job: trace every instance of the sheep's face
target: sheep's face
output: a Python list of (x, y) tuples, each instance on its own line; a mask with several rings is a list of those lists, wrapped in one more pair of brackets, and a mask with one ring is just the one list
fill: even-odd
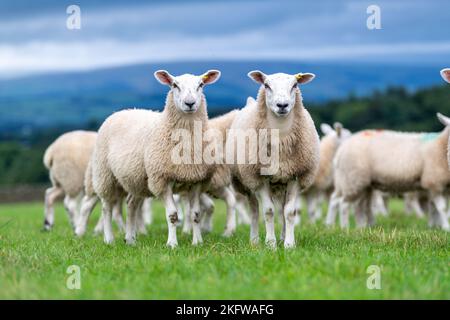
[(444, 80), (449, 83), (450, 83), (450, 68), (446, 68), (446, 69), (441, 70), (441, 75)]
[(267, 75), (260, 71), (252, 71), (247, 75), (256, 82), (264, 86), (265, 88), (264, 92), (266, 101), (266, 105), (277, 117), (287, 117), (295, 105), (296, 95), (298, 89), (299, 91), (298, 85), (308, 83), (315, 77), (314, 74), (308, 73), (300, 73), (295, 75), (291, 75), (283, 73), (278, 73), (270, 75)]
[(172, 76), (167, 71), (162, 70), (155, 72), (155, 78), (161, 83), (170, 86), (175, 107), (182, 112), (187, 113), (195, 113), (201, 105), (203, 97), (203, 87), (208, 84), (211, 84), (218, 80), (220, 76), (220, 71), (214, 70), (210, 70), (201, 76), (197, 76), (189, 74), (185, 74), (180, 76)]

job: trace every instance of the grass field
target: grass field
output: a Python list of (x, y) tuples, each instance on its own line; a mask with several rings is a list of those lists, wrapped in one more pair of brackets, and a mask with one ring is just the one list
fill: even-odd
[[(220, 236), (224, 226), (224, 204), (218, 201), (213, 233), (204, 236), (205, 243), (199, 247), (190, 246), (191, 238), (178, 232), (179, 247), (173, 251), (165, 247), (167, 229), (161, 203), (155, 203), (155, 223), (149, 227), (149, 236), (140, 236), (135, 247), (127, 247), (118, 232), (114, 246), (104, 246), (101, 237), (92, 236), (93, 220), (90, 225), (89, 234), (81, 240), (74, 237), (62, 207), (57, 208), (55, 228), (50, 233), (42, 232), (43, 208), (42, 203), (0, 205), (0, 299), (232, 299), (433, 299), (450, 299), (450, 254), (449, 235), (442, 231), (428, 229), (426, 221), (403, 215), (401, 202), (393, 201), (390, 206), (391, 214), (388, 218), (378, 218), (378, 227), (363, 231), (352, 228), (349, 232), (326, 228), (321, 225), (310, 225), (304, 217), (302, 226), (296, 229), (297, 248), (286, 252), (280, 244), (275, 252), (261, 245), (255, 248), (249, 245), (249, 226), (239, 226), (237, 234), (229, 240)], [(368, 276), (367, 269), (371, 264), (381, 267), (381, 290), (369, 290), (366, 285)], [(78, 265), (81, 271), (81, 290), (69, 290), (66, 286), (69, 265)], [(263, 241), (264, 227), (260, 235)], [(97, 207), (95, 219), (99, 216)]]

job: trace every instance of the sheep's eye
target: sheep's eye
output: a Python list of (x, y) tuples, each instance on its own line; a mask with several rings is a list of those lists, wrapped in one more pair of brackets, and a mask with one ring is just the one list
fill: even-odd
[(172, 89), (179, 89), (179, 88), (176, 83), (173, 83), (172, 87), (174, 88)]
[(294, 84), (292, 88), (293, 91), (296, 87), (297, 89), (297, 84)]
[(198, 89), (203, 88), (204, 85), (203, 81), (202, 83), (200, 83), (197, 90), (200, 90)]
[(268, 84), (264, 83), (264, 87), (267, 89), (271, 90), (270, 86)]

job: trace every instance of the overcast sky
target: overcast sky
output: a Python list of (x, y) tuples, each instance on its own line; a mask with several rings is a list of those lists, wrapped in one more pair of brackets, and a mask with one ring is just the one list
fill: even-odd
[[(317, 1), (212, 1), (144, 1), (86, 1), (42, 0), (33, 2), (21, 0), (0, 1), (0, 76), (12, 76), (38, 72), (80, 70), (145, 62), (190, 60), (245, 59), (265, 59), (310, 61), (345, 62), (359, 61), (381, 63), (433, 64), (441, 66), (450, 65), (450, 1), (442, 0), (429, 1), (425, 0)], [(71, 4), (78, 4), (81, 8), (81, 30), (67, 30), (66, 25), (66, 8)], [(381, 30), (368, 30), (366, 8), (372, 4), (377, 4), (381, 9)]]

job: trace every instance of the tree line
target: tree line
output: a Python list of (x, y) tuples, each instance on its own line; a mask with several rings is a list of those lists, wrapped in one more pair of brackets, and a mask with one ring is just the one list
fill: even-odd
[[(331, 124), (337, 121), (341, 122), (344, 126), (354, 132), (364, 129), (389, 129), (405, 131), (436, 132), (444, 129), (436, 117), (436, 112), (440, 112), (450, 117), (450, 89), (447, 85), (443, 85), (410, 92), (402, 87), (390, 87), (383, 91), (376, 91), (368, 96), (360, 97), (350, 94), (346, 99), (333, 100), (322, 103), (305, 103), (315, 122), (317, 129), (322, 122)], [(48, 174), (42, 162), (42, 158), (46, 147), (58, 136), (64, 132), (76, 129), (67, 127), (59, 127), (41, 130), (25, 135), (21, 132), (9, 132), (8, 135), (0, 136), (0, 186), (6, 187), (23, 184), (39, 184), (48, 183)], [(102, 120), (93, 120), (87, 123), (84, 129), (96, 130)], [(212, 116), (228, 111), (226, 110), (216, 110)]]

